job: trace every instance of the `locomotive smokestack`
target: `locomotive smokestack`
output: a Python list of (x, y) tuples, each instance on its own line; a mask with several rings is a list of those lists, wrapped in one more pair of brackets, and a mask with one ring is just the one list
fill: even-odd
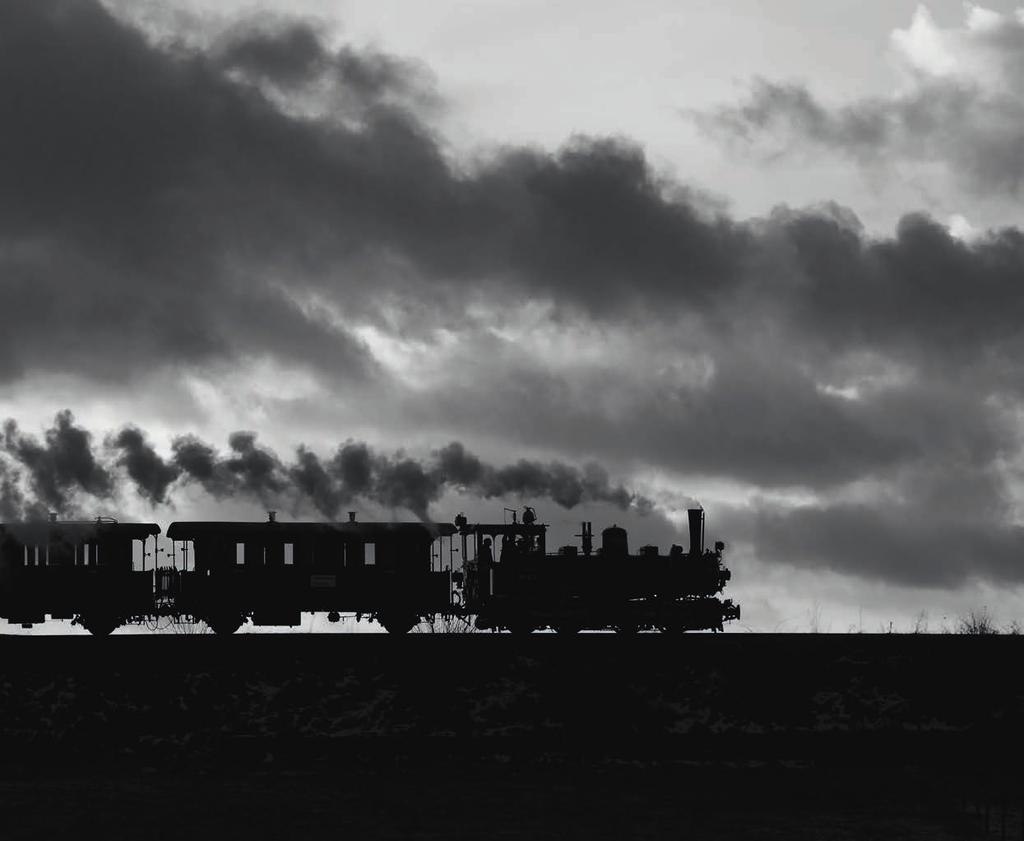
[(276, 513), (278, 512), (272, 510), (268, 510), (267, 515), (268, 513), (268, 523), (276, 523)]
[(348, 514), (349, 518), (349, 522), (355, 522), (356, 520), (356, 512), (354, 511), (349, 511)]
[(704, 546), (704, 513), (703, 509), (688, 509), (689, 534), (690, 538), (689, 554), (694, 557), (702, 555)]
[(58, 514), (55, 512), (50, 512), (49, 515), (49, 522), (54, 523), (58, 522)]

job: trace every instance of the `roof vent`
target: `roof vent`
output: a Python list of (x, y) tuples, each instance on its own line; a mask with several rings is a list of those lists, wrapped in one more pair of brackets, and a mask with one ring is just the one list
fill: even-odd
[(348, 512), (349, 518), (349, 522), (355, 522), (356, 520), (356, 512), (354, 511), (350, 511)]
[(268, 523), (276, 523), (276, 513), (278, 512), (271, 510), (267, 510), (268, 518)]
[(50, 512), (49, 515), (49, 522), (52, 523), (56, 523), (58, 520), (58, 514), (55, 512)]

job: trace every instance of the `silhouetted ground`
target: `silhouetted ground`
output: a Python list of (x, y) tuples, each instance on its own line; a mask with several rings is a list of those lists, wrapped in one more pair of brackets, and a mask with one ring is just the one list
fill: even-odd
[(1024, 637), (746, 635), (529, 637), (483, 634), (455, 636), (301, 636), (49, 638), (0, 638), (0, 792), (5, 838), (47, 837), (71, 830), (108, 838), (207, 836), (301, 839), (325, 830), (375, 838), (920, 838), (1023, 837), (1024, 780), (1017, 757), (1024, 724)]

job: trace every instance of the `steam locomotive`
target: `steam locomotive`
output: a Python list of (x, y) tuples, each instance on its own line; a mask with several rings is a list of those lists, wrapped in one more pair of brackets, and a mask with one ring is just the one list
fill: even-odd
[(248, 620), (257, 626), (297, 626), (302, 612), (325, 612), (332, 623), (347, 613), (377, 621), (390, 633), (404, 634), (422, 621), (442, 617), (472, 620), (476, 628), (527, 633), (548, 627), (565, 634), (587, 629), (614, 629), (624, 634), (652, 628), (667, 632), (722, 629), (724, 621), (740, 618), (740, 607), (719, 597), (731, 575), (722, 563), (723, 543), (704, 549), (704, 511), (689, 511), (690, 547), (672, 546), (666, 556), (650, 545), (630, 555), (626, 530), (614, 525), (601, 532), (601, 545), (594, 549), (591, 522), (582, 523), (581, 544), (546, 552), (546, 525), (537, 522), (534, 509), (525, 507), (520, 518), (513, 510), (511, 522), (471, 524), (461, 513), (452, 524), (412, 522), (360, 522), (352, 511), (346, 523), (285, 523), (270, 511), (265, 522), (173, 522), (165, 534), (172, 542), (170, 565), (158, 562), (157, 523), (122, 523), (106, 518), (83, 522), (49, 521), (0, 524), (0, 617), (27, 628), (48, 618), (71, 620), (97, 635), (107, 635), (121, 625), (169, 617), (175, 621), (203, 621), (217, 634), (232, 634)]

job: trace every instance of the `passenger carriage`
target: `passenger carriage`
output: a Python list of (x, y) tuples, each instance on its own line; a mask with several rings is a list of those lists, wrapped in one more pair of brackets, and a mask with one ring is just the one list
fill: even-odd
[(427, 615), (452, 611), (451, 539), (454, 525), (413, 522), (357, 522), (353, 514), (347, 523), (280, 523), (273, 512), (266, 522), (174, 522), (169, 527), (166, 535), (180, 545), (183, 569), (177, 579), (176, 592), (168, 593), (165, 581), (158, 576), (157, 599), (172, 596), (178, 610), (204, 619), (216, 632), (232, 633), (248, 618), (257, 626), (297, 626), (302, 612), (325, 612), (334, 620), (344, 612), (376, 618), (391, 632), (405, 633)]
[(160, 527), (152, 523), (121, 523), (109, 518), (75, 522), (60, 521), (53, 515), (47, 520), (0, 524), (0, 615), (12, 623), (29, 626), (47, 619), (71, 619), (95, 634), (108, 634), (121, 624), (150, 613), (152, 608), (152, 573), (134, 569), (136, 559), (144, 568), (148, 541), (160, 533)]

